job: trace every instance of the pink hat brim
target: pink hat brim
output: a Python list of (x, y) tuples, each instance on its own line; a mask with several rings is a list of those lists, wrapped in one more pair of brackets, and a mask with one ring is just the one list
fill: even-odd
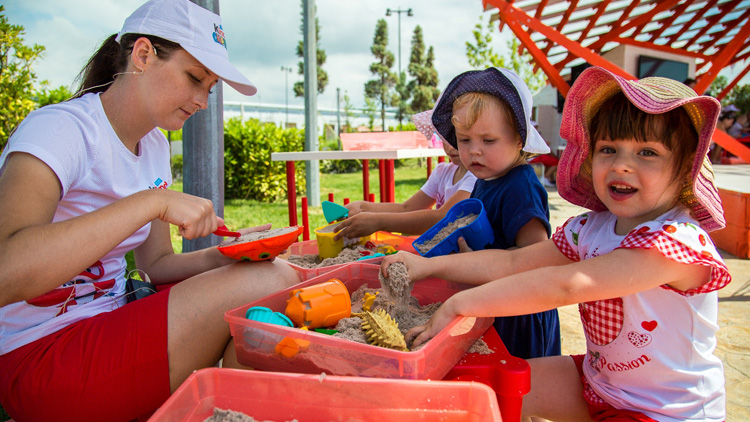
[(707, 232), (725, 227), (722, 205), (714, 181), (711, 165), (707, 158), (708, 151), (721, 107), (717, 99), (706, 96), (697, 96), (693, 90), (678, 82), (667, 78), (645, 78), (639, 81), (624, 79), (602, 68), (590, 67), (580, 75), (568, 94), (563, 112), (560, 136), (568, 141), (559, 163), (557, 184), (560, 195), (571, 203), (596, 211), (607, 209), (595, 194), (592, 183), (580, 174), (581, 167), (588, 158), (590, 139), (589, 127), (592, 119), (603, 103), (620, 91), (639, 109), (649, 114), (660, 114), (684, 106), (698, 133), (699, 139), (691, 176), (696, 203), (690, 204), (692, 214)]

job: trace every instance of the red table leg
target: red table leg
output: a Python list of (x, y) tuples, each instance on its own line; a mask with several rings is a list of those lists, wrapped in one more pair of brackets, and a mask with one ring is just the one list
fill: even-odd
[(386, 201), (391, 203), (395, 202), (395, 175), (394, 177), (395, 169), (395, 160), (386, 160)]
[(363, 173), (363, 188), (364, 202), (369, 200), (370, 183), (369, 174), (369, 159), (362, 159)]
[(438, 156), (438, 162), (441, 163), (445, 162), (445, 158), (444, 156), (440, 156), (439, 158)]
[(387, 202), (386, 189), (386, 167), (385, 160), (380, 159), (378, 162), (379, 179), (380, 185), (380, 202)]
[(290, 226), (296, 226), (297, 224), (296, 192), (295, 167), (294, 161), (286, 161), (287, 194), (288, 205), (289, 223)]
[(432, 157), (427, 157), (427, 178), (429, 179), (432, 169)]
[(303, 232), (303, 240), (306, 241), (310, 239), (309, 219), (308, 212), (308, 198), (306, 197), (301, 198), (302, 218), (302, 222), (304, 227)]
[(334, 195), (333, 193), (329, 193), (328, 196), (328, 201), (331, 202), (335, 202), (334, 199)]

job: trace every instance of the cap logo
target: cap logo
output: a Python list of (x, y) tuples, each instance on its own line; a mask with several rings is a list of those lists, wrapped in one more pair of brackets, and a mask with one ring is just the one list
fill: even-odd
[(226, 49), (226, 43), (225, 36), (224, 34), (222, 25), (218, 25), (214, 24), (214, 29), (213, 38), (215, 42), (221, 45)]

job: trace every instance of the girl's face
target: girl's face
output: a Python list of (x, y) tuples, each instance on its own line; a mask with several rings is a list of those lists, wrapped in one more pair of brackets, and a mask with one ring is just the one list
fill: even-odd
[(176, 49), (168, 60), (160, 60), (157, 65), (150, 67), (142, 76), (148, 75), (152, 83), (144, 84), (149, 92), (145, 92), (144, 98), (148, 99), (146, 106), (153, 124), (167, 130), (179, 130), (187, 119), (198, 111), (207, 107), (208, 94), (218, 81), (218, 76), (209, 70), (187, 52), (181, 49)]
[(459, 123), (466, 121), (466, 114), (469, 107), (461, 107), (455, 110), (454, 118), (458, 122), (455, 126), (459, 154), (462, 164), (479, 179), (490, 180), (503, 176), (514, 167), (524, 162), (519, 153), (523, 147), (512, 122), (508, 121), (505, 113), (495, 105), (491, 105), (480, 112), (476, 121), (471, 127), (467, 128)]
[(596, 195), (617, 218), (616, 230), (618, 234), (624, 235), (638, 225), (657, 217), (676, 205), (682, 185), (673, 179), (673, 154), (664, 144), (655, 141), (639, 142), (631, 139), (617, 140), (602, 139), (595, 143), (592, 160), (592, 180)]
[(446, 154), (449, 158), (451, 162), (455, 165), (461, 166), (461, 163), (459, 153), (457, 149), (452, 147), (449, 143), (443, 140), (442, 142), (443, 148)]

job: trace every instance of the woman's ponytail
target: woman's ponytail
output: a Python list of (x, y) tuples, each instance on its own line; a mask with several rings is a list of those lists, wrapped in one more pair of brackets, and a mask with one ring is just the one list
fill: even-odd
[(118, 34), (113, 34), (107, 38), (96, 52), (89, 60), (76, 79), (81, 83), (73, 98), (77, 98), (87, 93), (93, 93), (105, 91), (113, 80), (115, 74), (122, 71), (126, 66), (126, 55), (122, 54), (120, 44), (115, 40)]

